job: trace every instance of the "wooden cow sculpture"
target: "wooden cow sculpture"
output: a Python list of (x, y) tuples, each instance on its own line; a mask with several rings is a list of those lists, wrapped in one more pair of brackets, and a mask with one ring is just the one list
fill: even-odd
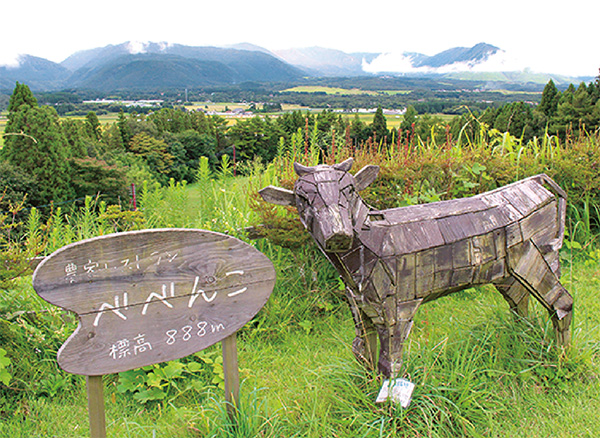
[(472, 286), (491, 283), (499, 290), (514, 311), (523, 316), (527, 314), (529, 293), (533, 295), (550, 313), (559, 345), (567, 345), (569, 341), (573, 299), (559, 281), (560, 273), (558, 251), (562, 246), (566, 206), (566, 193), (546, 175), (538, 175), (489, 192), (468, 198), (383, 210), (373, 210), (357, 194), (376, 179), (379, 166), (366, 166), (353, 177), (349, 172), (353, 163), (352, 158), (332, 166), (306, 167), (296, 163), (295, 170), (299, 177), (293, 191), (270, 186), (259, 191), (266, 201), (281, 205), (296, 205), (302, 222), (344, 280), (356, 327), (356, 337), (353, 343), (353, 351), (358, 360), (374, 365), (378, 334), (380, 343), (378, 366), (381, 373), (389, 377), (398, 373), (402, 363), (402, 347), (411, 329), (414, 316), (420, 304)]

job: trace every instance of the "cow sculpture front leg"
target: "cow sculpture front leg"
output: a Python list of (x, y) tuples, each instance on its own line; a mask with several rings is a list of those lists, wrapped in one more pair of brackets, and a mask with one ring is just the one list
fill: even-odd
[(377, 337), (378, 333), (371, 318), (360, 309), (356, 297), (351, 290), (347, 288), (347, 296), (352, 314), (354, 319), (356, 336), (352, 343), (352, 350), (354, 355), (357, 360), (369, 369), (374, 370), (377, 359)]
[(403, 361), (402, 358), (404, 345), (409, 335), (413, 325), (413, 320), (417, 310), (422, 302), (422, 299), (403, 302), (399, 302), (395, 307), (395, 313), (394, 317), (390, 317), (389, 312), (386, 316), (386, 323), (376, 325), (380, 340), (380, 351), (378, 363), (378, 368), (379, 372), (387, 377), (392, 377), (396, 376), (400, 373)]

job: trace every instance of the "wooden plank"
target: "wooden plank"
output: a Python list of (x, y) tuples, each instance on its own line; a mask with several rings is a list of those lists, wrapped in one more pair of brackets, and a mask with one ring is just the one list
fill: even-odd
[[(439, 246), (444, 244), (444, 239), (440, 231), (437, 221), (421, 221), (398, 225), (389, 228), (389, 232), (384, 237), (384, 246), (382, 246), (382, 256), (411, 253)], [(383, 248), (392, 248), (384, 252)]]
[(373, 210), (372, 213), (377, 214), (382, 214), (390, 224), (406, 223), (432, 220), (459, 214), (473, 212), (478, 212), (490, 208), (480, 197), (472, 197), (466, 198), (436, 202), (411, 206), (395, 208), (386, 210)]
[(383, 308), (386, 324), (392, 326), (397, 323), (397, 300), (395, 296), (391, 296), (386, 298), (383, 302)]
[(505, 240), (506, 238), (506, 248), (510, 248), (524, 241), (523, 239), (519, 223), (518, 223), (511, 224), (506, 227)]
[(457, 268), (452, 271), (451, 288), (459, 288), (467, 286), (473, 284), (474, 269), (471, 265), (467, 267)]
[(492, 235), (493, 235), (494, 245), (495, 250), (497, 258), (504, 258), (506, 255), (506, 232), (505, 228), (500, 228), (502, 229), (495, 230)]
[(106, 438), (106, 426), (105, 411), (103, 391), (103, 380), (102, 376), (86, 376), (86, 383), (88, 403), (88, 412), (91, 438)]
[(474, 276), (473, 282), (479, 284), (487, 284), (505, 277), (507, 274), (505, 267), (506, 263), (505, 259), (500, 259), (496, 260), (492, 260), (477, 267)]
[(536, 178), (533, 183), (528, 186), (537, 196), (540, 200), (540, 203), (543, 204), (556, 199), (555, 194), (550, 191), (543, 186), (543, 182)]
[(362, 264), (363, 258), (362, 254), (364, 246), (360, 246), (347, 253), (341, 255), (342, 261), (349, 273), (354, 276), (358, 273)]
[(452, 274), (452, 270), (436, 270), (434, 274), (434, 279), (433, 286), (432, 290), (437, 291), (451, 289)]
[(237, 239), (217, 233), (198, 230), (166, 229), (140, 231), (104, 236), (69, 245), (57, 251), (38, 266), (33, 279), (34, 288), (43, 299), (79, 314), (80, 325), (58, 352), (59, 365), (68, 372), (85, 375), (100, 375), (123, 371), (183, 357), (203, 349), (234, 333), (253, 317), (267, 301), (275, 281), (274, 268), (268, 258), (252, 247)]
[(535, 235), (541, 233), (555, 237), (558, 231), (558, 211), (556, 202), (551, 202), (534, 211), (529, 215), (525, 217), (520, 221), (520, 225), (522, 232), (523, 240), (529, 240)]
[(378, 260), (372, 272), (371, 277), (371, 281), (379, 297), (379, 299), (383, 301), (387, 296), (393, 294), (394, 291), (392, 279), (388, 274), (387, 270), (383, 266), (381, 260)]
[(460, 214), (462, 215), (451, 216), (437, 220), (443, 236), (446, 243), (452, 243), (484, 232), (484, 230), (476, 216), (472, 214)]
[(397, 262), (397, 278), (396, 282), (397, 286), (397, 297), (399, 301), (404, 301), (415, 298), (416, 277), (416, 258), (415, 254), (398, 255)]
[(513, 222), (513, 220), (508, 216), (504, 210), (498, 207), (494, 207), (487, 210), (485, 210), (477, 214), (480, 221), (481, 220), (484, 232), (488, 232), (496, 230), (504, 227)]
[(226, 407), (228, 415), (232, 422), (236, 422), (237, 412), (240, 406), (239, 383), (239, 370), (237, 357), (236, 332), (222, 340), (222, 350), (224, 377)]
[(492, 233), (483, 234), (471, 237), (471, 262), (475, 265), (481, 265), (497, 258), (496, 250)]
[(466, 267), (470, 267), (472, 265), (471, 258), (471, 243), (470, 239), (464, 239), (456, 242), (451, 245), (452, 249), (452, 265), (454, 269)]
[(523, 216), (528, 215), (537, 205), (534, 203), (525, 196), (520, 188), (516, 187), (511, 190), (503, 191), (502, 195), (506, 200), (509, 203)]
[(295, 205), (295, 197), (293, 192), (289, 190), (282, 188), (272, 186), (268, 186), (260, 190), (259, 192), (265, 201), (271, 203), (278, 205), (286, 206)]
[(356, 173), (354, 177), (356, 182), (356, 190), (361, 191), (370, 185), (376, 178), (380, 170), (379, 166), (369, 165), (364, 167)]
[(430, 249), (416, 253), (416, 282), (415, 289), (417, 298), (423, 298), (433, 289), (434, 281), (435, 250)]

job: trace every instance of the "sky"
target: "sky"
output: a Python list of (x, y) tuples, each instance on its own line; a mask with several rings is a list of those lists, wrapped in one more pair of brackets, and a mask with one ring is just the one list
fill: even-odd
[(131, 41), (163, 42), (199, 46), (223, 46), (246, 42), (272, 50), (317, 46), (341, 50), (345, 52), (373, 52), (386, 54), (380, 60), (388, 69), (407, 61), (400, 55), (405, 52), (415, 52), (432, 55), (453, 47), (470, 47), (482, 41), (503, 49), (500, 65), (509, 70), (521, 70), (577, 76), (597, 77), (600, 66), (600, 34), (597, 21), (600, 11), (600, 2), (596, 0), (572, 0), (565, 2), (530, 0), (504, 0), (500, 1), (472, 0), (384, 0), (373, 1), (305, 0), (297, 2), (278, 0), (143, 0), (105, 0), (98, 2), (75, 0), (20, 0), (3, 3), (1, 10), (3, 19), (0, 28), (0, 65), (15, 64), (19, 54), (27, 54), (59, 62), (78, 51)]

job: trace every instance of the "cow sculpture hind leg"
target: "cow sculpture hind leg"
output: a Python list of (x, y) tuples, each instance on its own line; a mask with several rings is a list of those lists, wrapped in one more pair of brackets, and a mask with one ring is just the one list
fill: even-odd
[(519, 317), (526, 318), (528, 315), (528, 307), (530, 292), (515, 278), (511, 276), (500, 281), (494, 282), (494, 285), (508, 303), (511, 311), (518, 315)]
[[(525, 241), (508, 249), (508, 265), (511, 276), (500, 284), (496, 284), (510, 303), (515, 301), (518, 313), (520, 302), (517, 294), (525, 290), (535, 297), (548, 311), (551, 317), (555, 331), (557, 344), (561, 346), (567, 346), (570, 342), (570, 327), (572, 315), (573, 299), (569, 293), (560, 282), (558, 277), (534, 242), (530, 241)], [(509, 284), (513, 284), (507, 290), (501, 288)], [(522, 287), (516, 287), (517, 283)], [(523, 305), (519, 311), (523, 311)]]

